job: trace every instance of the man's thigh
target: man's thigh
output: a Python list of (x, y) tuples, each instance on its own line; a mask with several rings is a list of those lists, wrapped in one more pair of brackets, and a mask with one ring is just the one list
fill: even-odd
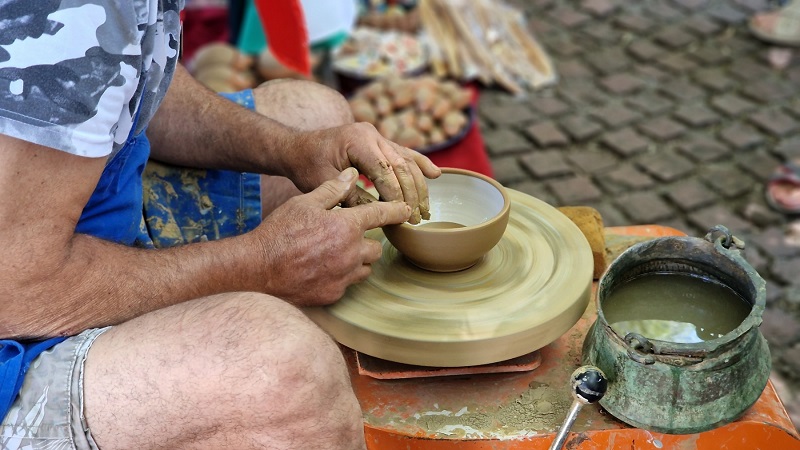
[(70, 338), (43, 353), (32, 362), (19, 395), (6, 416), (0, 423), (0, 448), (6, 450), (29, 449), (62, 449), (97, 450), (89, 433), (85, 433), (86, 425), (83, 415), (82, 374), (86, 355), (96, 338), (107, 329), (92, 329)]

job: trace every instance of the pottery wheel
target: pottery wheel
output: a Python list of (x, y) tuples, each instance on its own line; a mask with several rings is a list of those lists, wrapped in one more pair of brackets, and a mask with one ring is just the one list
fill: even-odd
[(308, 316), (341, 343), (362, 353), (392, 361), (425, 366), (452, 367), (486, 364), (513, 358), (536, 350), (552, 342), (572, 327), (582, 315), (589, 301), (592, 281), (593, 261), (589, 244), (577, 226), (555, 208), (531, 196), (509, 189), (511, 208), (508, 226), (501, 241), (475, 265), (466, 270), (450, 273), (429, 272), (411, 264), (389, 243), (380, 229), (369, 231), (366, 236), (383, 243), (382, 259), (373, 264), (373, 273), (366, 281), (349, 287), (341, 300), (331, 306), (306, 309)]

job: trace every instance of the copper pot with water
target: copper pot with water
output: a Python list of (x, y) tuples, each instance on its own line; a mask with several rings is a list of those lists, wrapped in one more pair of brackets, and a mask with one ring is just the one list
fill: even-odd
[(608, 380), (608, 390), (599, 403), (611, 414), (630, 425), (659, 432), (678, 434), (705, 431), (735, 420), (758, 399), (766, 385), (770, 374), (770, 356), (767, 343), (759, 330), (766, 299), (765, 282), (740, 254), (745, 244), (731, 235), (727, 228), (717, 225), (704, 238), (682, 237), (666, 237), (636, 244), (621, 254), (610, 266), (599, 282), (596, 299), (598, 316), (588, 333), (583, 346), (583, 362), (601, 369)]

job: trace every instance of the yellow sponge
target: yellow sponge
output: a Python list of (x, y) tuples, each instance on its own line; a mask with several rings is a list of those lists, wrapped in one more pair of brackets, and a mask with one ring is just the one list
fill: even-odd
[(592, 251), (594, 263), (594, 279), (598, 279), (603, 273), (606, 267), (605, 240), (603, 220), (599, 212), (594, 208), (583, 206), (567, 206), (558, 208), (558, 209), (576, 224), (588, 240)]

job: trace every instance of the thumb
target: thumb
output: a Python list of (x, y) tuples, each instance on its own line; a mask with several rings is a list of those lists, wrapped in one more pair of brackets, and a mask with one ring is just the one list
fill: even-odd
[(336, 206), (347, 198), (355, 188), (358, 175), (356, 168), (350, 167), (341, 172), (336, 178), (327, 181), (306, 195), (308, 195), (312, 201), (325, 209), (330, 209)]

